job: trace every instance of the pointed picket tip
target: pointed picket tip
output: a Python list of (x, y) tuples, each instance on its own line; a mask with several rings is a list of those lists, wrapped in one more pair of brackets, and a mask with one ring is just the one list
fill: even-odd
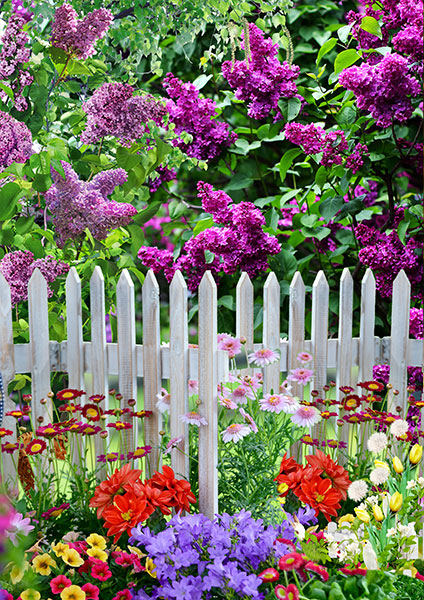
[(410, 287), (410, 282), (404, 270), (400, 270), (393, 283), (393, 289), (396, 287), (402, 287), (406, 288)]
[(295, 289), (304, 289), (305, 287), (303, 279), (301, 273), (297, 270), (293, 277), (290, 286), (290, 288)]
[(313, 283), (313, 288), (324, 287), (328, 288), (328, 283), (323, 270), (320, 270), (317, 275)]
[(127, 269), (123, 269), (123, 270), (119, 278), (117, 285), (117, 289), (124, 288), (128, 288), (132, 289), (134, 288), (134, 284), (132, 279)]
[(66, 280), (66, 286), (69, 282), (71, 284), (73, 283), (80, 284), (81, 280), (75, 267), (71, 267), (68, 273)]
[(177, 288), (187, 289), (187, 285), (185, 280), (180, 270), (176, 270), (173, 277), (170, 285), (170, 289)]
[(199, 286), (199, 291), (209, 289), (216, 290), (217, 288), (216, 283), (213, 276), (211, 271), (209, 270), (204, 273)]
[(9, 285), (7, 281), (1, 272), (0, 273), (0, 307), (2, 308), (11, 307), (11, 293)]
[(35, 286), (45, 286), (45, 287), (47, 291), (47, 284), (46, 280), (40, 270), (41, 269), (35, 268), (29, 280), (28, 286), (28, 290), (32, 289)]
[(237, 284), (236, 289), (240, 290), (241, 289), (245, 287), (249, 289), (254, 287), (249, 276), (247, 272), (243, 272), (240, 277)]
[(367, 268), (366, 272), (362, 280), (362, 285), (365, 286), (375, 286), (375, 278), (371, 269)]
[(346, 284), (352, 282), (353, 284), (353, 279), (351, 274), (349, 268), (345, 267), (342, 272), (342, 274), (340, 280), (341, 283), (345, 283)]
[(153, 270), (154, 269), (149, 269), (145, 277), (145, 279), (142, 287), (148, 289), (146, 288), (153, 287), (159, 289), (159, 286)]
[(276, 276), (275, 272), (271, 271), (268, 275), (264, 285), (264, 289), (269, 288), (276, 286), (280, 287), (279, 286), (279, 283)]
[(93, 271), (92, 275), (90, 279), (90, 285), (95, 284), (99, 282), (104, 283), (104, 276), (102, 270), (100, 266), (96, 266)]

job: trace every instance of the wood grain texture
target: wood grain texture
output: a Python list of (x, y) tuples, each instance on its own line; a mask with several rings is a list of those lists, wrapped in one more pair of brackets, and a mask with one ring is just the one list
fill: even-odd
[[(32, 395), (32, 417), (36, 424), (38, 417), (43, 417), (43, 423), (46, 424), (52, 422), (52, 403), (47, 394), (51, 391), (50, 380), (49, 324), (48, 319), (47, 288), (47, 283), (39, 269), (35, 269), (29, 281), (28, 288), (29, 331), (31, 355)], [(47, 402), (44, 404), (39, 403), (42, 398), (46, 398)]]
[[(116, 292), (117, 326), (118, 342), (118, 359), (119, 381), (119, 390), (123, 397), (121, 401), (121, 408), (128, 408), (128, 400), (133, 399), (137, 402), (137, 384), (135, 346), (136, 345), (135, 322), (135, 308), (134, 285), (129, 273), (127, 269), (124, 269), (118, 281)], [(133, 429), (126, 430), (123, 437), (126, 452), (133, 451), (138, 438), (138, 419), (132, 417), (127, 413), (122, 416), (122, 420), (133, 425)], [(137, 411), (137, 405), (133, 408)]]
[(359, 371), (358, 376), (360, 382), (372, 379), (373, 367), (375, 363), (374, 331), (375, 323), (375, 279), (371, 269), (368, 268), (361, 284), (361, 304), (360, 327)]
[[(253, 352), (254, 342), (254, 292), (253, 285), (247, 273), (243, 272), (236, 286), (236, 337), (241, 338), (245, 338), (245, 344), (242, 350), (248, 354)], [(254, 370), (249, 368), (242, 371), (242, 375), (252, 375)]]
[(180, 271), (177, 270), (170, 285), (170, 354), (171, 358), (170, 371), (170, 394), (171, 398), (170, 417), (170, 438), (183, 438), (176, 449), (171, 451), (171, 466), (178, 477), (189, 478), (188, 437), (188, 425), (181, 421), (180, 416), (187, 413), (189, 408), (188, 397), (188, 339), (187, 286)]
[(159, 431), (161, 423), (159, 412), (156, 407), (157, 397), (161, 389), (161, 359), (159, 286), (151, 268), (147, 274), (142, 287), (143, 338), (143, 369), (144, 409), (152, 411), (152, 415), (144, 422), (145, 444), (153, 447), (148, 459), (149, 475), (159, 468), (160, 460), (159, 449)]
[[(291, 283), (289, 293), (289, 322), (288, 345), (288, 359), (287, 370), (298, 368), (300, 364), (296, 357), (301, 352), (305, 350), (305, 331), (304, 327), (305, 315), (305, 286), (301, 274), (296, 271)], [(292, 383), (292, 394), (303, 400), (304, 387), (294, 382)]]
[[(323, 271), (320, 271), (317, 275), (313, 284), (312, 291), (312, 311), (311, 338), (314, 374), (311, 384), (311, 389), (318, 390), (322, 395), (323, 387), (327, 381), (327, 352), (328, 330), (329, 287)], [(323, 423), (321, 422), (313, 429), (312, 436), (320, 438), (322, 433)]]
[[(405, 270), (401, 270), (394, 281), (393, 286), (391, 323), (390, 377), (390, 382), (393, 386), (393, 390), (398, 390), (400, 394), (396, 397), (396, 405), (402, 406), (405, 415), (408, 407), (407, 399), (408, 395), (406, 390), (407, 386), (407, 354), (409, 334), (410, 306), (411, 285), (404, 271)], [(392, 410), (396, 407), (392, 406), (388, 410)]]
[(199, 413), (206, 418), (208, 425), (199, 427), (199, 510), (211, 520), (218, 511), (218, 479), (217, 464), (218, 431), (217, 374), (217, 288), (211, 272), (207, 271), (204, 275), (198, 289), (199, 310), (198, 314), (199, 370)]
[[(280, 347), (280, 286), (274, 272), (270, 272), (267, 278), (264, 286), (263, 329), (263, 347), (272, 350), (278, 350)], [(264, 393), (270, 393), (272, 389), (274, 393), (279, 394), (280, 376), (280, 362), (278, 361), (264, 368)]]
[[(338, 345), (336, 386), (337, 400), (340, 401), (345, 395), (338, 389), (342, 386), (351, 386), (352, 354), (352, 324), (353, 302), (353, 280), (348, 268), (344, 268), (342, 274), (340, 281), (339, 310)], [(348, 443), (349, 428), (345, 426), (338, 429), (340, 430), (339, 441)], [(345, 463), (345, 457), (340, 453), (339, 458), (340, 465)], [(339, 416), (341, 418), (347, 413), (340, 407)]]

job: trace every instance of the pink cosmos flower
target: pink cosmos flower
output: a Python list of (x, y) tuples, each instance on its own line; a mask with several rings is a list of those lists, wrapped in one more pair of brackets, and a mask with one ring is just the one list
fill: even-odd
[(288, 380), (286, 379), (280, 384), (279, 388), (279, 392), (283, 394), (286, 394), (291, 392), (292, 386)]
[(190, 424), (195, 425), (199, 427), (208, 425), (208, 424), (207, 420), (198, 413), (194, 411), (193, 411), (179, 416), (179, 417), (181, 421)]
[(316, 424), (321, 420), (321, 416), (319, 410), (312, 406), (300, 405), (296, 411), (291, 418), (294, 423), (300, 426), (304, 427), (308, 427), (312, 426)]
[(260, 408), (261, 410), (278, 414), (283, 411), (284, 401), (284, 396), (275, 394), (266, 394), (264, 398), (259, 400)]
[(306, 364), (310, 362), (313, 358), (313, 356), (307, 352), (300, 352), (296, 357), (298, 361), (305, 365)]
[(273, 363), (279, 360), (279, 356), (277, 352), (269, 349), (261, 349), (257, 351), (248, 355), (249, 363), (253, 363), (260, 367), (264, 367)]
[(10, 520), (6, 533), (8, 538), (15, 547), (19, 542), (17, 535), (27, 536), (35, 528), (31, 524), (30, 518), (23, 518), (23, 514), (16, 512)]
[(249, 426), (241, 424), (236, 423), (229, 426), (221, 433), (223, 440), (225, 443), (233, 441), (235, 444), (244, 437), (250, 434), (251, 430)]
[(196, 380), (189, 380), (188, 383), (188, 392), (189, 396), (193, 395), (197, 395), (199, 393), (198, 386), (198, 381)]
[(169, 411), (170, 405), (170, 395), (165, 388), (161, 388), (161, 390), (160, 394), (157, 394), (156, 397), (158, 400), (156, 404), (157, 409), (162, 413)]
[(219, 404), (223, 406), (228, 409), (233, 410), (237, 409), (237, 405), (234, 401), (229, 398), (225, 397), (221, 397), (219, 400)]
[(58, 575), (58, 576), (54, 578), (50, 581), (50, 585), (52, 593), (55, 594), (60, 594), (62, 590), (72, 585), (72, 581), (65, 576), (63, 575)]
[(231, 399), (238, 404), (245, 404), (247, 403), (248, 391), (244, 386), (240, 386), (233, 390), (231, 394)]
[(171, 452), (174, 448), (178, 448), (182, 450), (181, 446), (183, 441), (184, 441), (184, 436), (181, 436), (176, 438), (172, 438), (167, 444), (166, 449), (163, 454), (170, 454)]
[(246, 422), (250, 425), (252, 430), (255, 434), (258, 433), (258, 428), (252, 416), (245, 411), (241, 406), (239, 410), (239, 411), (245, 421)]
[(313, 370), (302, 368), (291, 369), (289, 375), (288, 380), (296, 382), (301, 385), (305, 385), (311, 381), (313, 374)]
[(227, 334), (218, 334), (218, 344), (217, 346), (219, 350), (224, 350), (228, 352), (229, 358), (233, 358), (241, 352), (241, 344), (240, 339), (231, 336)]

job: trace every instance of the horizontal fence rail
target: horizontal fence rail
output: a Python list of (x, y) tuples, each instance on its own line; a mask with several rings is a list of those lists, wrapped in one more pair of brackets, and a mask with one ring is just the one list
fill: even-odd
[[(176, 273), (170, 286), (170, 322), (169, 343), (161, 342), (160, 309), (160, 290), (153, 272), (149, 270), (142, 287), (142, 307), (135, 304), (134, 285), (127, 270), (123, 270), (116, 287), (117, 343), (106, 342), (104, 280), (100, 267), (96, 267), (90, 281), (90, 311), (91, 341), (83, 341), (81, 294), (81, 281), (74, 267), (70, 269), (66, 282), (66, 312), (67, 340), (60, 342), (49, 340), (47, 284), (38, 268), (31, 277), (28, 288), (29, 326), (29, 344), (13, 344), (11, 295), (8, 284), (0, 272), (0, 366), (5, 390), (16, 374), (31, 373), (32, 407), (35, 417), (48, 415), (50, 405), (39, 403), (51, 390), (51, 373), (67, 372), (69, 388), (84, 389), (84, 374), (91, 374), (91, 390), (86, 389), (87, 397), (93, 393), (105, 395), (103, 409), (108, 409), (108, 376), (117, 376), (123, 405), (131, 398), (138, 399), (137, 377), (143, 379), (144, 409), (154, 411), (145, 424), (145, 443), (151, 445), (150, 467), (153, 471), (160, 463), (158, 447), (161, 416), (155, 405), (164, 380), (168, 380), (171, 393), (170, 438), (187, 437), (187, 428), (177, 417), (188, 410), (188, 380), (199, 380), (199, 411), (209, 423), (200, 429), (199, 453), (207, 467), (200, 470), (200, 510), (211, 517), (217, 509), (217, 385), (228, 378), (229, 362), (227, 353), (217, 349), (217, 288), (211, 273), (206, 271), (199, 288), (199, 331), (198, 348), (188, 344), (187, 286), (180, 272)], [(296, 355), (304, 350), (312, 354), (314, 374), (313, 387), (320, 388), (326, 383), (329, 369), (335, 369), (337, 384), (355, 386), (358, 381), (372, 379), (373, 364), (390, 364), (390, 382), (400, 391), (397, 401), (402, 400), (403, 408), (407, 406), (407, 366), (423, 366), (423, 340), (409, 339), (410, 282), (401, 270), (393, 284), (391, 336), (375, 337), (375, 279), (369, 268), (362, 281), (359, 337), (352, 337), (353, 281), (349, 269), (344, 269), (340, 282), (338, 337), (328, 338), (329, 287), (323, 271), (319, 272), (312, 287), (312, 331), (310, 340), (305, 339), (305, 286), (299, 271), (294, 276), (289, 290), (288, 338), (280, 339), (280, 287), (274, 272), (268, 275), (263, 291), (263, 343), (254, 343), (254, 286), (245, 272), (240, 276), (236, 291), (236, 335), (245, 337), (248, 352), (263, 348), (280, 349), (280, 362), (263, 368), (265, 392), (278, 389), (282, 374), (298, 366)], [(176, 472), (187, 477), (189, 470), (188, 459), (179, 452), (173, 463)], [(142, 311), (143, 344), (136, 344), (135, 318)], [(129, 448), (135, 444), (134, 431), (128, 429), (126, 442)], [(1, 454), (5, 472), (11, 469), (10, 456)], [(14, 409), (14, 402), (5, 394), (5, 412)], [(15, 431), (14, 419), (5, 416), (3, 425)], [(303, 399), (304, 388), (294, 383), (293, 392)]]

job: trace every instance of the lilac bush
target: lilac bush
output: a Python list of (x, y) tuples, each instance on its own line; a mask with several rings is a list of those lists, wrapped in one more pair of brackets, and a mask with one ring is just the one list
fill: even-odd
[(0, 110), (0, 167), (5, 168), (9, 166), (14, 162), (23, 163), (32, 155), (32, 138), (31, 133), (25, 124), (15, 119), (10, 115)]
[[(23, 111), (28, 107), (28, 103), (23, 94), (24, 89), (33, 82), (33, 77), (23, 65), (28, 62), (31, 54), (31, 50), (28, 45), (29, 39), (28, 35), (23, 29), (27, 19), (22, 13), (13, 12), (9, 19), (4, 33), (0, 41), (0, 80), (7, 85), (9, 78), (12, 79), (11, 88), (14, 94), (13, 100), (15, 108), (19, 111)], [(8, 97), (6, 93), (0, 89), (0, 99), (6, 101)]]

